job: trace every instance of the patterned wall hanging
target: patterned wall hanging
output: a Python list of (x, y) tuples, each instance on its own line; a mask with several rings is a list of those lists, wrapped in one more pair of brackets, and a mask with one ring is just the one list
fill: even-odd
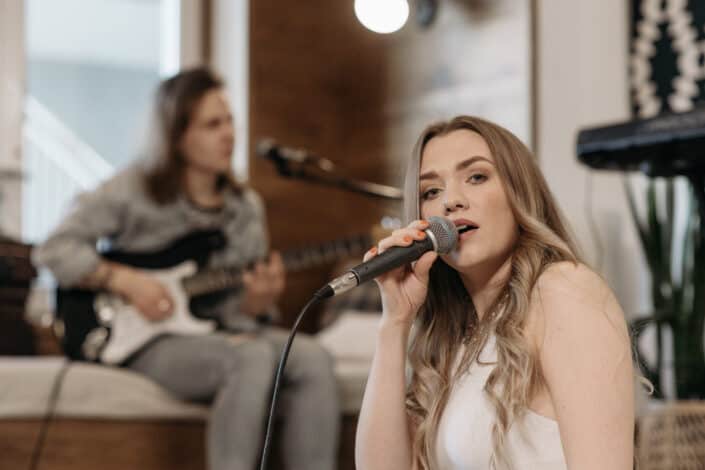
[(705, 0), (631, 0), (630, 84), (632, 100), (633, 115), (643, 118), (651, 117), (663, 112), (681, 112), (690, 110), (701, 103), (705, 103)]

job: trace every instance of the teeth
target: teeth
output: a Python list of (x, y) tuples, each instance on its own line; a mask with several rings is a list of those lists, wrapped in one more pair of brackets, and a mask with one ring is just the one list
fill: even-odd
[(464, 224), (462, 225), (458, 225), (457, 227), (458, 233), (463, 233), (477, 228), (477, 227), (473, 225)]

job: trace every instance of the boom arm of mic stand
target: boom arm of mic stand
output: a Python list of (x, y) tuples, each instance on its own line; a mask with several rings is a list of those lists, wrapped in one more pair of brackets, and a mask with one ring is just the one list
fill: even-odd
[(307, 171), (306, 165), (300, 165), (298, 169), (292, 170), (290, 165), (277, 165), (278, 172), (282, 176), (290, 178), (296, 178), (324, 185), (331, 186), (378, 198), (394, 200), (402, 200), (402, 192), (399, 188), (366, 181), (351, 179), (339, 176), (331, 172), (319, 173), (314, 173)]

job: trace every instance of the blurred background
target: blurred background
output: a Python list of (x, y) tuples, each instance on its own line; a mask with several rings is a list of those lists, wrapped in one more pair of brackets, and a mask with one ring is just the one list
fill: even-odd
[[(575, 158), (576, 131), (584, 126), (622, 120), (630, 116), (628, 66), (629, 2), (569, 2), (453, 0), (412, 2), (405, 25), (394, 33), (380, 34), (367, 29), (356, 17), (353, 2), (310, 1), (292, 8), (278, 2), (117, 0), (3, 1), (2, 170), (23, 173), (24, 179), (4, 177), (0, 221), (3, 232), (30, 243), (42, 240), (59, 219), (76, 191), (92, 187), (134, 158), (141, 142), (150, 98), (158, 80), (190, 65), (208, 63), (226, 77), (236, 117), (237, 149), (234, 160), (238, 176), (257, 188), (266, 200), (274, 247), (283, 248), (366, 230), (386, 215), (397, 216), (400, 205), (278, 177), (271, 163), (257, 158), (254, 149), (258, 140), (269, 136), (282, 145), (302, 148), (331, 161), (348, 176), (399, 187), (405, 163), (417, 135), (427, 122), (461, 113), (478, 114), (506, 126), (532, 147), (586, 254), (614, 286), (627, 312), (644, 310), (646, 278), (626, 209), (618, 174), (595, 174), (594, 178)], [(590, 229), (590, 217), (599, 220), (600, 249)]]
[[(265, 200), (273, 247), (282, 250), (372, 231), (383, 219), (400, 217), (401, 203), (280, 176), (271, 162), (256, 155), (256, 145), (264, 137), (330, 160), (345, 177), (399, 187), (416, 136), (428, 122), (462, 113), (482, 116), (509, 128), (532, 148), (553, 192), (571, 224), (588, 262), (607, 279), (630, 320), (653, 309), (652, 278), (624, 192), (623, 173), (591, 170), (576, 159), (576, 139), (579, 129), (657, 115), (661, 111), (690, 111), (702, 100), (705, 74), (705, 11), (696, 1), (602, 0), (430, 0), (363, 2), (354, 0), (285, 2), (278, 0), (0, 0), (0, 234), (27, 250), (47, 236), (77, 193), (91, 188), (134, 159), (143, 137), (149, 103), (157, 81), (191, 65), (208, 64), (225, 77), (235, 115), (237, 147), (233, 159), (238, 177), (258, 190)], [(315, 289), (340, 268), (333, 260), (288, 277), (281, 307), (287, 326)], [(21, 313), (31, 325), (51, 325), (53, 280), (38, 272)], [(666, 99), (678, 88), (670, 82), (678, 73), (690, 76), (695, 87), (683, 102)], [(662, 338), (652, 331), (643, 335), (645, 357), (655, 360)], [(313, 334), (321, 329), (321, 310), (306, 319), (302, 329)], [(52, 340), (32, 326), (33, 353), (48, 345)], [(22, 463), (36, 429), (28, 426), (11, 432), (26, 438)], [(663, 104), (640, 101), (650, 88), (653, 96), (665, 96)], [(648, 184), (646, 176), (630, 176), (632, 186), (641, 189)], [(664, 395), (676, 396), (674, 385), (664, 385)], [(393, 3), (402, 3), (401, 16), (393, 16)], [(665, 73), (667, 78), (649, 81), (650, 73)], [(677, 36), (684, 24), (694, 33)], [(664, 46), (670, 55), (657, 55)]]

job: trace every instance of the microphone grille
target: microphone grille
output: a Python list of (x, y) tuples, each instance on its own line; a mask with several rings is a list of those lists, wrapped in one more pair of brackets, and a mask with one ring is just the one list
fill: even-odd
[(429, 226), (428, 229), (435, 237), (437, 242), (437, 252), (440, 254), (446, 254), (453, 250), (458, 240), (458, 233), (457, 228), (453, 222), (447, 218), (435, 216), (428, 217)]
[(259, 140), (256, 146), (256, 154), (262, 157), (266, 157), (276, 146), (276, 142), (270, 138), (264, 138)]

